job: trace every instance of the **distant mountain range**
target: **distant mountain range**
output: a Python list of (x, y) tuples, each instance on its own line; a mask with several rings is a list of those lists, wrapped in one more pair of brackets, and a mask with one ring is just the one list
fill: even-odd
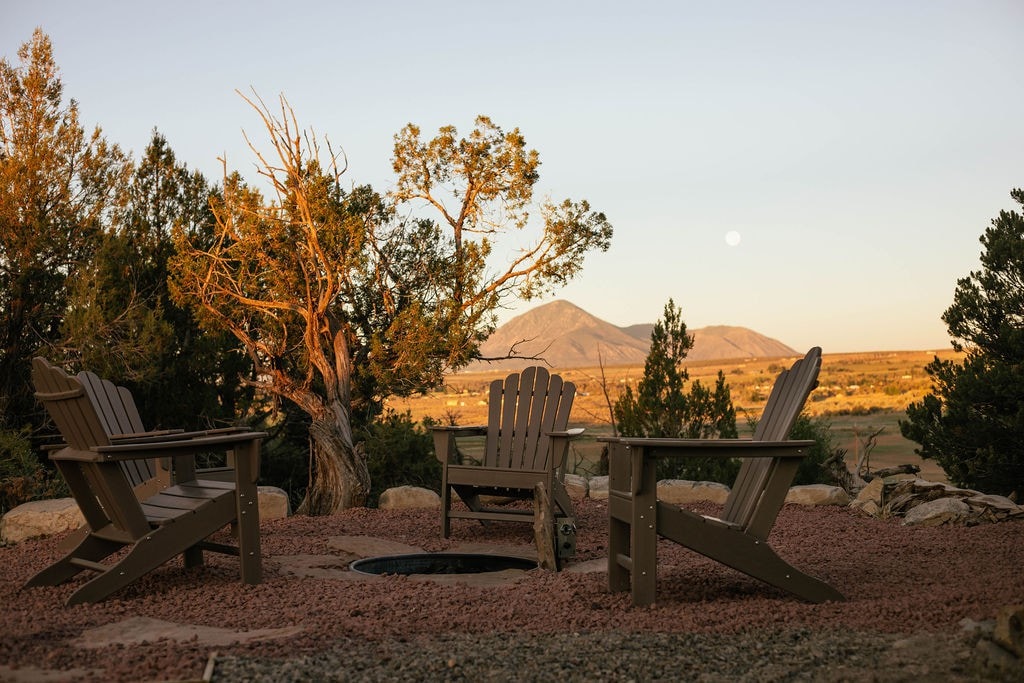
[[(541, 357), (554, 368), (573, 368), (643, 364), (648, 352), (653, 323), (619, 327), (598, 318), (569, 302), (559, 300), (536, 307), (510, 320), (495, 331), (481, 347), (481, 356), (493, 358), (508, 355)], [(731, 326), (710, 326), (687, 331), (694, 337), (694, 346), (686, 358), (694, 361), (743, 358), (767, 358), (799, 355), (793, 348), (747, 328)], [(518, 369), (537, 362), (527, 357), (492, 362), (478, 361), (466, 367), (464, 371), (478, 371), (490, 369)]]

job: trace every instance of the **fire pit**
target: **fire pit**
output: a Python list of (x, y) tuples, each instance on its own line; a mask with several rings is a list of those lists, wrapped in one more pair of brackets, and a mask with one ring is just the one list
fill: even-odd
[(418, 553), (365, 558), (351, 562), (350, 569), (355, 572), (374, 575), (393, 574), (402, 575), (425, 574), (472, 574), (503, 571), (510, 569), (529, 570), (537, 568), (537, 562), (521, 557), (485, 554), (453, 553)]

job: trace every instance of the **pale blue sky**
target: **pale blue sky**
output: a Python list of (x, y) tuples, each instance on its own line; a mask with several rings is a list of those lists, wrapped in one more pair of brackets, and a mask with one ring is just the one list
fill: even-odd
[[(506, 129), (518, 126), (542, 158), (540, 195), (587, 200), (616, 227), (610, 251), (589, 257), (581, 276), (557, 295), (618, 326), (655, 321), (671, 296), (691, 328), (719, 324), (747, 326), (801, 350), (819, 344), (827, 352), (948, 348), (942, 316), (958, 279), (978, 267), (979, 237), (1000, 210), (1013, 208), (1009, 190), (1024, 185), (1023, 3), (1018, 0), (927, 0), (655, 2), (322, 2), (111, 2), (2, 0), (0, 50), (11, 61), (37, 25), (51, 37), (68, 96), (79, 100), (82, 120), (139, 157), (156, 126), (182, 160), (217, 182), (220, 154), (252, 180), (252, 157), (241, 136), (243, 128), (260, 141), (257, 117), (233, 90), (253, 87), (267, 100), (284, 92), (304, 126), (312, 126), (348, 152), (351, 182), (389, 189), (392, 138), (408, 121), (420, 125), (426, 135), (449, 123), (468, 133), (477, 114), (486, 114)], [(537, 304), (528, 302), (503, 315), (504, 320)], [(730, 230), (742, 237), (735, 247), (725, 243)]]

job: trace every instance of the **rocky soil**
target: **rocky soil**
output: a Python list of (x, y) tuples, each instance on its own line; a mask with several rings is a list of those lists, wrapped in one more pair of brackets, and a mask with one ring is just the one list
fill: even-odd
[[(437, 512), (357, 509), (327, 518), (295, 518), (263, 523), (264, 584), (242, 587), (232, 557), (213, 556), (204, 568), (188, 570), (172, 562), (99, 604), (64, 608), (63, 603), (75, 585), (20, 590), (23, 581), (58, 556), (57, 539), (35, 540), (0, 549), (0, 680), (242, 681), (376, 680), (608, 680), (801, 681), (1024, 680), (1019, 660), (994, 654), (981, 626), (1003, 607), (1024, 602), (1024, 520), (975, 526), (903, 527), (898, 521), (865, 518), (844, 507), (816, 508), (786, 505), (769, 541), (780, 554), (800, 568), (831, 582), (849, 601), (811, 606), (666, 541), (659, 546), (658, 602), (650, 608), (633, 608), (628, 593), (608, 593), (603, 571), (525, 572), (518, 580), (486, 585), (421, 581), (406, 577), (355, 578), (344, 569), (350, 559), (331, 538), (368, 535), (436, 552), (478, 542), (530, 546), (531, 525), (455, 523), (452, 540), (439, 539)], [(141, 617), (200, 628), (190, 638), (170, 637), (129, 644), (96, 640), (95, 629)], [(579, 503), (576, 562), (583, 567), (606, 556), (607, 509), (602, 501)], [(266, 639), (232, 643), (203, 635), (216, 629), (244, 636), (262, 628)], [(296, 557), (316, 558), (324, 571), (294, 574)]]

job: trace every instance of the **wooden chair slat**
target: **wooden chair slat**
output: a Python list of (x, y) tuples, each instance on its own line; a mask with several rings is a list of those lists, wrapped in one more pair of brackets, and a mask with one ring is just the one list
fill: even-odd
[(547, 399), (543, 401), (535, 401), (533, 414), (530, 419), (533, 426), (531, 435), (532, 439), (522, 465), (523, 469), (546, 470), (551, 453), (551, 438), (549, 434), (557, 429), (564, 429), (568, 422), (568, 415), (560, 427), (556, 427), (559, 415), (558, 407), (565, 399), (566, 385), (559, 375), (554, 375), (549, 378), (543, 394)]

